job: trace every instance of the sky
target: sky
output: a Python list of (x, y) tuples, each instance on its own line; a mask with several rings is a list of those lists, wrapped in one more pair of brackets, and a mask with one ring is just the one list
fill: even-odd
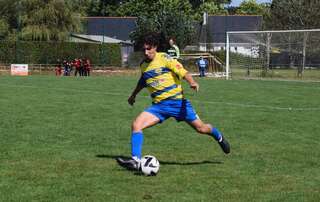
[[(243, 0), (232, 0), (231, 4), (229, 5), (234, 6), (239, 6), (240, 4)], [(272, 0), (256, 0), (257, 3), (271, 3)]]

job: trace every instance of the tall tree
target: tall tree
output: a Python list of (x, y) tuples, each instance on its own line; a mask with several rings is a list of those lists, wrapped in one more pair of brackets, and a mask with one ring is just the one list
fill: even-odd
[(70, 1), (65, 1), (65, 2), (69, 8), (73, 9), (72, 10), (77, 12), (81, 14), (82, 15), (87, 16), (87, 12), (89, 11), (90, 6), (91, 6), (95, 3), (93, 2), (97, 2), (97, 0), (68, 0)]
[[(155, 10), (154, 6), (158, 2), (147, 0), (90, 0), (86, 1), (87, 15), (90, 16), (137, 16), (144, 15), (151, 10)], [(198, 19), (202, 14), (203, 10), (207, 10), (211, 14), (225, 14), (224, 7), (225, 4), (230, 4), (232, 0), (189, 0), (189, 2), (192, 7), (193, 13), (192, 18)], [(179, 0), (183, 3), (188, 3), (183, 1)], [(77, 1), (82, 1), (80, 0), (74, 0)]]
[(1, 19), (0, 17), (0, 39), (3, 39), (7, 37), (9, 33), (9, 26), (6, 20), (5, 19)]
[[(85, 5), (85, 10), (88, 16), (118, 16), (118, 10), (121, 5), (131, 0), (88, 0), (83, 3), (81, 3)], [(82, 1), (80, 0), (75, 0), (78, 1)]]
[(218, 4), (213, 1), (207, 1), (209, 2), (205, 2), (199, 6), (199, 8), (195, 10), (194, 15), (194, 19), (198, 20), (202, 20), (203, 13), (205, 12), (209, 15), (224, 15), (228, 14), (228, 11), (221, 5), (223, 4)]
[(147, 0), (130, 0), (126, 2), (122, 4), (121, 4), (117, 11), (117, 15), (120, 16), (132, 16), (139, 17), (139, 16), (151, 14), (156, 12), (158, 8), (157, 9), (157, 4), (158, 6), (159, 2)]
[[(320, 11), (319, 13), (320, 5), (320, 1), (311, 0), (273, 0), (271, 6), (271, 12), (270, 19), (268, 22), (268, 28), (271, 29), (291, 30), (296, 29), (311, 29), (320, 27)], [(290, 66), (293, 66), (294, 64), (295, 57), (300, 57), (300, 51), (295, 50), (297, 45), (298, 44), (302, 44), (302, 64), (298, 69), (299, 75), (301, 75), (303, 70), (305, 66), (306, 56), (307, 49), (309, 57), (312, 55), (316, 55), (318, 58), (319, 47), (318, 45), (320, 40), (317, 34), (314, 35), (306, 32), (302, 35), (293, 33), (281, 38), (281, 43), (287, 43), (288, 47), (286, 51), (289, 53)], [(297, 48), (301, 49), (301, 47)]]
[(74, 31), (78, 31), (80, 27), (80, 14), (72, 10), (69, 6), (64, 0), (21, 0), (21, 38), (28, 40), (63, 40), (67, 37), (69, 33)]
[(271, 6), (271, 18), (268, 22), (269, 28), (276, 29), (307, 29), (316, 28), (320, 27), (320, 11), (319, 13), (320, 5), (320, 1), (300, 0), (273, 0)]
[(200, 6), (205, 3), (214, 3), (214, 4), (219, 6), (220, 8), (220, 5), (226, 4), (230, 4), (232, 0), (189, 0), (189, 1), (192, 6), (192, 8), (196, 10), (197, 8), (198, 10)]
[[(132, 39), (136, 42), (136, 47), (141, 47), (142, 43), (143, 36), (148, 32), (156, 32), (161, 33), (162, 39), (162, 45), (167, 44), (166, 42), (170, 36), (176, 38), (177, 42), (180, 47), (184, 47), (192, 38), (194, 31), (191, 14), (192, 8), (188, 1), (172, 0), (160, 0), (155, 2), (149, 3), (150, 5), (139, 15), (137, 23), (137, 28), (131, 35)], [(160, 49), (164, 49), (167, 47), (160, 47)], [(143, 3), (142, 6), (146, 6)]]
[(18, 26), (18, 16), (19, 10), (18, 5), (18, 0), (1, 0), (0, 3), (0, 14), (2, 22), (1, 21), (2, 27), (2, 29), (7, 28), (8, 30), (4, 32), (8, 33), (16, 32), (13, 30), (16, 30)]
[(236, 10), (236, 14), (254, 15), (263, 15), (266, 8), (265, 4), (259, 4), (255, 1), (257, 0), (244, 0)]

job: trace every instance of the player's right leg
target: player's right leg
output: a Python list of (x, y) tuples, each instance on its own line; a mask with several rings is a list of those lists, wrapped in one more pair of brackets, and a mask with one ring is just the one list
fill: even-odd
[(198, 118), (196, 120), (188, 122), (189, 126), (190, 125), (199, 133), (208, 135), (212, 137), (217, 141), (224, 153), (228, 154), (229, 152), (230, 154), (230, 146), (228, 142), (219, 130), (211, 125), (212, 124), (207, 124), (203, 122)]
[(126, 168), (130, 170), (138, 170), (140, 166), (140, 161), (142, 154), (143, 134), (143, 129), (153, 126), (160, 122), (160, 119), (156, 116), (150, 112), (144, 111), (136, 117), (132, 124), (131, 146), (131, 150), (132, 158), (127, 159), (121, 158), (117, 158), (117, 161), (121, 166)]
[(208, 135), (212, 137), (217, 141), (224, 153), (228, 154), (229, 152), (230, 154), (230, 146), (228, 142), (223, 136), (221, 132), (216, 128), (209, 124), (204, 123), (198, 116), (193, 108), (191, 104), (188, 100), (184, 100), (182, 105), (182, 109), (180, 114), (179, 115), (179, 120), (183, 120), (185, 121), (191, 126), (199, 133)]

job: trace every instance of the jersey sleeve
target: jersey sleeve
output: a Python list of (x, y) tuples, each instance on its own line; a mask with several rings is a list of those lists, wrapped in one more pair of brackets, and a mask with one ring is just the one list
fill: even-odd
[(170, 57), (170, 56), (166, 54), (164, 55), (166, 62), (166, 67), (168, 68), (176, 74), (179, 78), (180, 79), (184, 78), (184, 76), (189, 72), (185, 69), (184, 69), (183, 65), (177, 61), (177, 60)]
[(176, 58), (180, 58), (180, 51), (178, 47), (178, 46), (175, 45), (174, 47), (176, 51)]
[(141, 76), (138, 82), (138, 86), (139, 85), (143, 87), (146, 87), (146, 83), (145, 79)]

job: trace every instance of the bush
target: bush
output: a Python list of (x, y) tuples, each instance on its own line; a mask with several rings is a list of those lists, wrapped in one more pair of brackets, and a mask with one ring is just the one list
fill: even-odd
[(139, 51), (137, 52), (133, 52), (129, 55), (128, 62), (128, 67), (130, 68), (134, 68), (139, 67), (142, 60), (143, 60), (144, 56), (143, 52)]
[(42, 42), (20, 41), (0, 41), (0, 63), (12, 64), (13, 63), (40, 64), (55, 64), (58, 59), (63, 60), (71, 60), (75, 58), (89, 58), (92, 64), (114, 66), (121, 66), (121, 53), (119, 44), (103, 44), (85, 43), (63, 42)]

